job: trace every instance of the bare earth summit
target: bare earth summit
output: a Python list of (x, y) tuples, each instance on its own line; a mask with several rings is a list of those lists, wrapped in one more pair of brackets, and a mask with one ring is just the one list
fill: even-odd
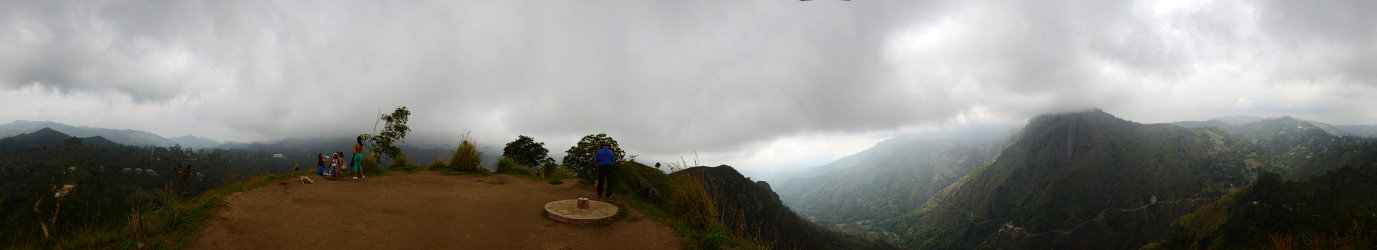
[(225, 198), (227, 204), (203, 228), (191, 245), (191, 249), (326, 249), (335, 248), (358, 249), (680, 249), (680, 241), (672, 229), (634, 209), (629, 209), (625, 218), (609, 225), (601, 226), (564, 224), (545, 217), (542, 213), (544, 204), (551, 201), (596, 196), (591, 190), (577, 187), (572, 179), (560, 185), (505, 175), (481, 176), (461, 175), (443, 175), (433, 171), (422, 171), (412, 174), (399, 173), (391, 176), (372, 176), (362, 180), (331, 181), (309, 174), (316, 184), (302, 184), (293, 178), (230, 195)]

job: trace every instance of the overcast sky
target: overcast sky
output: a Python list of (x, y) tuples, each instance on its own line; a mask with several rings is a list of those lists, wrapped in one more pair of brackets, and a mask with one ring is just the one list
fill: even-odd
[(586, 134), (607, 133), (648, 163), (698, 155), (701, 165), (727, 164), (754, 171), (816, 166), (868, 148), (878, 141), (903, 133), (976, 123), (1019, 125), (1035, 115), (1097, 107), (1126, 119), (1146, 123), (1199, 120), (1231, 115), (1292, 116), (1338, 124), (1377, 124), (1377, 1), (846, 1), (150, 1), (0, 1), (0, 124), (16, 120), (47, 120), (75, 125), (144, 130), (170, 137), (192, 134), (219, 140), (250, 141), (291, 137), (348, 136), (372, 131), (377, 114), (405, 105), (413, 112), (411, 144), (454, 145), (464, 130), (495, 151), (519, 134), (533, 136), (554, 152), (562, 152)]

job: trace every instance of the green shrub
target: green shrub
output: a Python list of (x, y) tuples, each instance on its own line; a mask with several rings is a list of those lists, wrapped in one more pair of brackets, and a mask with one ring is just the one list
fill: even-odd
[(509, 157), (503, 157), (498, 161), (497, 168), (497, 173), (511, 174), (515, 175), (530, 176), (534, 176), (537, 174), (528, 167), (519, 164), (513, 159)]
[(398, 155), (396, 159), (388, 168), (390, 170), (395, 170), (393, 171), (399, 170), (412, 172), (416, 171), (420, 169), (419, 167), (414, 165), (405, 155)]
[(543, 178), (549, 180), (559, 180), (575, 176), (568, 169), (552, 163), (545, 163), (541, 168), (541, 173)]
[(427, 167), (427, 169), (432, 170), (442, 170), (448, 167), (445, 163), (438, 158), (435, 158)]
[(382, 171), (379, 167), (380, 164), (376, 153), (369, 153), (365, 155), (361, 165), (365, 174), (378, 174)]
[(451, 168), (461, 172), (487, 172), (487, 170), (482, 168), (481, 163), (481, 158), (480, 154), (477, 150), (477, 146), (467, 140), (464, 140), (454, 154), (450, 162), (450, 166)]

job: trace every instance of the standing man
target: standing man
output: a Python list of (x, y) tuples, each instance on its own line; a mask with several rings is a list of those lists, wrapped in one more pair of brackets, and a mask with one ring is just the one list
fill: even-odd
[(610, 145), (605, 142), (597, 152), (595, 157), (598, 163), (597, 174), (596, 179), (597, 185), (595, 189), (600, 198), (610, 199), (612, 192), (609, 183), (615, 157), (614, 152), (610, 149)]

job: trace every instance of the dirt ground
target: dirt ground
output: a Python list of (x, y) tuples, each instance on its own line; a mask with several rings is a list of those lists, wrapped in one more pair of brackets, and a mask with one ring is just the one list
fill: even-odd
[(328, 249), (337, 248), (360, 249), (681, 249), (680, 241), (672, 229), (634, 209), (630, 209), (624, 219), (605, 226), (573, 225), (557, 222), (543, 216), (543, 205), (549, 201), (596, 196), (591, 190), (576, 187), (571, 180), (559, 185), (504, 175), (482, 176), (442, 175), (431, 170), (411, 174), (400, 173), (392, 176), (371, 176), (362, 180), (329, 181), (310, 174), (317, 184), (301, 184), (294, 178), (226, 196), (227, 205), (205, 226), (190, 246), (194, 249)]

